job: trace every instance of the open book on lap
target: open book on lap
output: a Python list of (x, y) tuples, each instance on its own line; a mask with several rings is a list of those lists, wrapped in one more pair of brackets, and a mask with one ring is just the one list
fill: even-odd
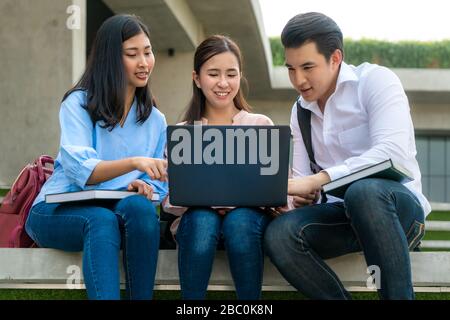
[(407, 169), (395, 163), (390, 159), (389, 159), (365, 168), (327, 183), (322, 186), (324, 193), (343, 199), (346, 191), (350, 184), (358, 180), (368, 178), (380, 178), (393, 180), (402, 183), (406, 183), (413, 180), (412, 175)]
[[(50, 194), (46, 194), (45, 199), (46, 203), (58, 203), (78, 201), (95, 200), (115, 200), (124, 198), (128, 196), (135, 195), (138, 193), (133, 191), (117, 190), (83, 190), (85, 191), (68, 192), (64, 193)], [(152, 201), (159, 201), (159, 194), (153, 192)]]

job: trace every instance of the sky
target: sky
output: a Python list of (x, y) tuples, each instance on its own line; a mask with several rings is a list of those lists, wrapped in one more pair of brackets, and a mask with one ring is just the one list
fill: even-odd
[(265, 29), (267, 36), (279, 36), (284, 26), (289, 19), (296, 14), (311, 11), (321, 12), (331, 17), (340, 26), (345, 38), (359, 39), (368, 38), (391, 41), (408, 40), (428, 41), (450, 39), (450, 2), (446, 0), (345, 0), (259, 0), (264, 21)]

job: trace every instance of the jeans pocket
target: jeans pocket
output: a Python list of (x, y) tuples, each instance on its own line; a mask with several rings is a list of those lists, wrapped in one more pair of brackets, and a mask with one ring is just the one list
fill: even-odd
[(425, 224), (415, 220), (414, 222), (408, 231), (406, 235), (408, 243), (409, 249), (411, 251), (415, 249), (420, 243), (420, 241), (423, 237), (425, 233)]

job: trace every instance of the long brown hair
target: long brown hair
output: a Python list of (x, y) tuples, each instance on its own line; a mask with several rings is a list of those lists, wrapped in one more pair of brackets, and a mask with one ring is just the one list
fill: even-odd
[[(240, 71), (242, 74), (243, 64), (243, 60), (241, 52), (236, 43), (227, 36), (219, 35), (213, 35), (204, 40), (197, 48), (194, 57), (194, 71), (198, 74), (200, 74), (200, 70), (203, 64), (215, 55), (226, 52), (230, 52), (234, 54), (238, 61)], [(205, 113), (205, 102), (206, 98), (201, 89), (197, 87), (194, 81), (192, 81), (193, 94), (184, 114), (182, 121), (186, 121), (189, 125), (194, 123), (192, 122), (201, 120)], [(239, 90), (233, 100), (236, 107), (240, 110), (251, 111), (250, 107), (243, 95), (242, 90), (243, 85), (247, 86), (247, 82), (244, 76), (241, 76), (241, 81)]]

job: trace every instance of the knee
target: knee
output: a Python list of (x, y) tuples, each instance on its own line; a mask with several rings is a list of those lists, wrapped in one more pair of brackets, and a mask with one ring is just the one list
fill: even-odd
[(216, 247), (219, 238), (220, 230), (220, 223), (221, 217), (216, 214), (214, 210), (202, 209), (189, 209), (182, 217), (177, 233), (177, 241), (180, 245), (180, 249), (184, 248), (188, 246), (190, 252), (197, 255), (201, 255)]
[(385, 189), (386, 185), (386, 180), (382, 179), (372, 178), (364, 179), (355, 182), (350, 185), (347, 190), (345, 194), (344, 200), (351, 200), (353, 199), (366, 200), (375, 196), (382, 194)]
[(258, 210), (250, 208), (238, 208), (228, 213), (224, 218), (222, 230), (227, 248), (236, 251), (244, 253), (250, 251), (256, 250), (260, 248), (262, 243), (265, 230), (271, 218)]
[(107, 209), (102, 208), (98, 208), (94, 215), (90, 216), (86, 221), (85, 226), (85, 234), (90, 234), (88, 235), (93, 236), (98, 240), (110, 240), (119, 243), (121, 238), (119, 224), (117, 218), (113, 212)]
[(389, 194), (386, 190), (385, 180), (381, 179), (362, 179), (351, 184), (347, 190), (344, 197), (344, 201), (347, 217), (352, 218), (357, 212), (359, 217), (366, 213), (370, 214), (375, 209), (380, 208), (389, 201)]
[(249, 208), (237, 208), (227, 213), (223, 220), (223, 230), (224, 236), (236, 236), (238, 237), (243, 234), (247, 235), (250, 237), (262, 238), (262, 236), (267, 226), (270, 221), (270, 217), (263, 212), (257, 209)]
[(131, 224), (137, 227), (148, 228), (156, 228), (159, 224), (158, 218), (155, 206), (148, 199), (141, 195), (133, 195), (121, 200), (116, 209), (117, 214), (123, 219), (126, 225), (130, 225)]
[(262, 235), (258, 237), (255, 233), (250, 230), (241, 227), (235, 223), (229, 223), (225, 229), (225, 225), (222, 230), (225, 243), (225, 247), (228, 252), (242, 256), (243, 255), (245, 256), (254, 252), (260, 250), (263, 240)]
[(118, 229), (119, 225), (118, 221), (116, 217), (113, 212), (105, 208), (96, 208), (96, 212), (92, 215), (87, 218), (86, 223), (89, 228), (89, 229), (96, 230), (103, 229), (108, 230), (106, 229), (111, 229), (113, 230)]
[(180, 228), (184, 230), (191, 235), (203, 235), (204, 237), (216, 235), (219, 231), (221, 224), (222, 217), (217, 214), (213, 209), (201, 208), (192, 208), (187, 211), (182, 217), (180, 224)]
[(270, 256), (275, 253), (282, 251), (285, 247), (288, 241), (296, 236), (296, 232), (293, 227), (293, 225), (287, 215), (283, 215), (274, 219), (267, 227), (265, 231), (264, 238), (264, 249), (268, 254)]

